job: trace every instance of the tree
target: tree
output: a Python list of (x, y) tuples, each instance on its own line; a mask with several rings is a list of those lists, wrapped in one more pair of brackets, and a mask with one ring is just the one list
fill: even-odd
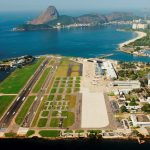
[(146, 104), (140, 109), (145, 112), (150, 113), (150, 104)]
[(137, 106), (139, 104), (137, 104), (135, 99), (134, 98), (130, 101), (129, 105), (132, 106)]
[(138, 51), (142, 49), (140, 47), (136, 47), (135, 51)]
[(121, 113), (128, 112), (127, 107), (126, 109), (126, 105), (125, 107), (124, 105), (120, 107), (120, 109)]

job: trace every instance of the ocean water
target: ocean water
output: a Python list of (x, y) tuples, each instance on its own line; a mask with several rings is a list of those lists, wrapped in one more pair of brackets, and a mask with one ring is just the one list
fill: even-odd
[(101, 56), (107, 54), (115, 54), (108, 58), (112, 59), (126, 61), (140, 61), (149, 62), (150, 58), (146, 57), (139, 57), (124, 53), (117, 50), (118, 44), (133, 38), (137, 36), (136, 33), (128, 32), (122, 32), (116, 30), (121, 26), (116, 26), (98, 27), (69, 29), (53, 30), (39, 31), (19, 32), (15, 32), (11, 31), (12, 28), (18, 26), (16, 25), (22, 24), (38, 15), (37, 13), (27, 13), (1, 13), (0, 16), (0, 59), (4, 59), (18, 56), (27, 55), (36, 55), (53, 54), (57, 54), (65, 56), (86, 57), (84, 58), (96, 57)]

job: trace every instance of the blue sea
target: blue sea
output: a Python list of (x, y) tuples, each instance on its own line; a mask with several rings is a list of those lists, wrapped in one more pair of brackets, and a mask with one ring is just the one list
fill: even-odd
[(118, 51), (118, 44), (133, 38), (137, 36), (136, 33), (130, 32), (124, 32), (116, 30), (121, 26), (113, 26), (82, 28), (67, 29), (55, 30), (37, 31), (19, 32), (12, 32), (12, 28), (18, 25), (25, 23), (30, 20), (39, 15), (38, 13), (24, 12), (19, 13), (15, 12), (11, 13), (0, 13), (0, 60), (24, 55), (36, 55), (53, 54), (57, 54), (65, 56), (71, 56), (88, 58), (102, 56), (106, 54), (115, 54), (109, 57), (111, 59), (126, 61), (137, 61), (150, 62), (150, 58), (146, 57), (139, 57), (128, 54)]

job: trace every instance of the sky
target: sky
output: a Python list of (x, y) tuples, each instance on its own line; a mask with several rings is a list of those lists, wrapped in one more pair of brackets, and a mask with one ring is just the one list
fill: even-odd
[(133, 9), (138, 10), (138, 9), (145, 10), (146, 7), (147, 11), (150, 7), (150, 0), (0, 0), (0, 11), (10, 12), (11, 11), (40, 11), (44, 10), (50, 5), (54, 5), (59, 10), (66, 11), (70, 11), (70, 10), (74, 11), (81, 10), (85, 11), (88, 10), (129, 10)]

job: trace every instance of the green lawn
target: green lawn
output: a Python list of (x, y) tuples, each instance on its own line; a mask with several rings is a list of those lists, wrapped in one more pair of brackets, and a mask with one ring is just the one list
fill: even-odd
[(47, 117), (49, 113), (49, 111), (43, 111), (41, 116), (43, 117)]
[(21, 110), (17, 116), (15, 120), (18, 125), (22, 125), (21, 124), (29, 110), (29, 109), (33, 102), (35, 98), (35, 96), (31, 96), (29, 97), (28, 98), (26, 102), (25, 102)]
[(80, 88), (76, 88), (75, 87), (74, 92), (79, 92), (80, 90)]
[(70, 93), (72, 92), (72, 89), (71, 88), (67, 88), (67, 91), (65, 92)]
[(79, 65), (79, 63), (72, 61), (68, 58), (63, 58), (61, 61), (61, 65), (67, 65), (72, 64), (76, 66), (77, 65)]
[(75, 133), (84, 133), (84, 130), (76, 130)]
[(58, 77), (62, 77), (63, 75), (63, 77), (67, 76), (68, 68), (68, 66), (59, 66), (56, 72), (56, 76)]
[(69, 100), (68, 98), (69, 102), (69, 108), (74, 108), (76, 105), (76, 96), (72, 95), (71, 94)]
[(14, 100), (15, 96), (0, 96), (0, 117), (1, 117), (9, 106), (12, 102)]
[(43, 130), (38, 133), (43, 137), (59, 137), (60, 135), (60, 130)]
[(72, 62), (67, 58), (63, 58), (61, 62), (61, 65), (68, 65)]
[(10, 138), (14, 138), (18, 135), (15, 133), (5, 133), (5, 137)]
[(48, 101), (53, 101), (54, 97), (54, 95), (50, 95), (48, 98)]
[(56, 93), (57, 89), (58, 88), (52, 88), (51, 91), (51, 93), (54, 93), (52, 94)]
[(64, 88), (59, 88), (59, 91), (57, 92), (62, 93), (64, 92)]
[(36, 133), (35, 132), (34, 130), (33, 130), (29, 130), (26, 135), (28, 137)]
[(79, 65), (75, 65), (72, 67), (72, 71), (79, 71), (80, 67)]
[(48, 119), (46, 118), (41, 118), (38, 123), (38, 127), (45, 127)]
[(57, 116), (58, 115), (58, 111), (53, 111), (52, 114), (52, 116)]
[(65, 130), (64, 133), (73, 133), (73, 131), (71, 130)]
[(50, 71), (50, 68), (47, 68), (44, 72), (39, 80), (35, 86), (32, 92), (35, 93), (37, 93), (41, 88), (48, 75)]
[(63, 127), (68, 127), (73, 125), (75, 121), (75, 114), (72, 112), (67, 112), (66, 114), (67, 118), (65, 118), (63, 123)]
[[(79, 70), (79, 64), (70, 60), (68, 59), (70, 58), (63, 58), (60, 64), (60, 66), (59, 66), (57, 71), (56, 74), (57, 77), (66, 77), (67, 75), (68, 70), (69, 66), (69, 64), (75, 65), (73, 66), (73, 70)], [(73, 73), (72, 76), (79, 76), (79, 74), (77, 73)]]
[(50, 123), (50, 127), (58, 127), (59, 125), (59, 119), (57, 118), (52, 118)]
[(15, 94), (19, 92), (27, 82), (33, 74), (37, 69), (42, 62), (43, 62), (44, 58), (39, 59), (36, 63), (35, 63), (31, 65), (28, 65), (24, 67), (21, 69), (17, 69), (7, 78), (1, 83), (0, 84), (0, 93), (11, 94)]
[(79, 76), (79, 72), (72, 72), (71, 75), (71, 77), (74, 77)]
[(75, 87), (79, 88), (80, 86), (80, 84), (75, 84)]
[(36, 126), (38, 118), (39, 118), (40, 113), (44, 107), (44, 104), (47, 99), (47, 95), (46, 97), (45, 95), (37, 111), (33, 121), (32, 123), (32, 127)]
[(57, 101), (62, 100), (62, 95), (57, 95), (57, 98), (55, 99), (59, 100)]

